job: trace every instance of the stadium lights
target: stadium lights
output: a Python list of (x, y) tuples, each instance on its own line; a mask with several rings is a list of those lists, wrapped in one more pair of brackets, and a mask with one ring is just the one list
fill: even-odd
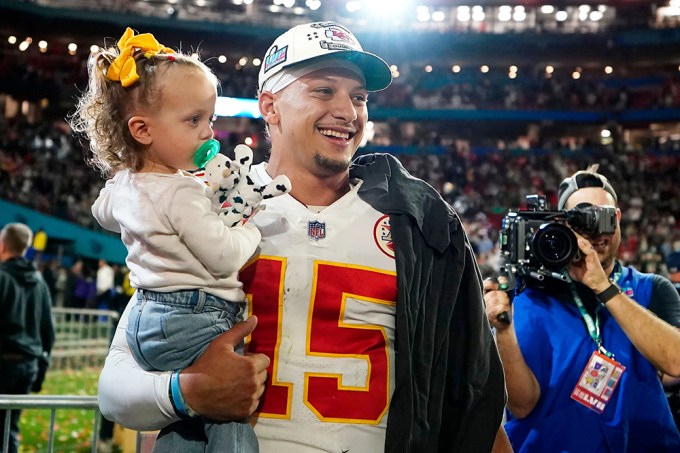
[(393, 64), (393, 65), (390, 66), (390, 70), (393, 77), (394, 78), (398, 78), (400, 75), (400, 73), (398, 69), (398, 66)]
[(471, 20), (471, 14), (470, 7), (468, 6), (459, 6), (457, 9), (457, 20), (461, 22), (467, 22)]
[(321, 5), (321, 1), (319, 0), (306, 0), (305, 4), (310, 10), (314, 11), (319, 9)]
[(19, 50), (22, 52), (26, 51), (32, 42), (32, 38), (28, 37), (26, 39), (19, 44)]
[(416, 17), (418, 21), (422, 22), (426, 22), (430, 20), (431, 16), (429, 11), (429, 7), (425, 6), (418, 6), (416, 9)]
[(521, 22), (525, 20), (526, 20), (527, 16), (524, 6), (519, 5), (514, 8), (513, 17), (513, 19), (517, 22)]
[(362, 2), (362, 8), (366, 9), (368, 15), (375, 17), (402, 17), (410, 5), (411, 1), (409, 0), (371, 0)]
[(431, 16), (433, 22), (443, 22), (445, 18), (445, 13), (442, 11), (434, 11)]
[(504, 5), (499, 7), (498, 14), (498, 20), (502, 22), (506, 22), (511, 20), (512, 16), (512, 7), (508, 5)]
[(348, 12), (353, 13), (361, 9), (363, 7), (362, 6), (361, 2), (357, 1), (348, 1), (345, 6)]
[(482, 6), (477, 5), (472, 7), (472, 20), (475, 22), (480, 22), (484, 21), (485, 17), (485, 15), (484, 10)]

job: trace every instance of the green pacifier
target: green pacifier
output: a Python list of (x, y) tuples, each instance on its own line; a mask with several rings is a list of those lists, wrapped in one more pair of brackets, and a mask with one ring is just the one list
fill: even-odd
[(220, 152), (220, 143), (214, 139), (210, 139), (203, 144), (196, 152), (193, 157), (193, 161), (197, 168), (204, 168), (207, 163)]

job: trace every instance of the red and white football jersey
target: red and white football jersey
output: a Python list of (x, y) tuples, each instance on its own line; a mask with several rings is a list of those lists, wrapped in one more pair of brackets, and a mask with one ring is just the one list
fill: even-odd
[[(259, 322), (249, 341), (248, 351), (267, 354), (271, 360), (266, 390), (255, 418), (255, 428), (262, 453), (297, 452), (375, 452), (383, 450), (388, 409), (394, 383), (394, 327), (396, 296), (396, 277), (394, 255), (388, 218), (357, 197), (357, 186), (336, 202), (317, 214), (287, 194), (266, 201), (266, 209), (251, 218), (262, 231), (262, 242), (257, 256), (243, 268), (240, 275), (248, 299), (250, 313), (258, 316)], [(270, 182), (262, 164), (252, 170), (258, 184)]]

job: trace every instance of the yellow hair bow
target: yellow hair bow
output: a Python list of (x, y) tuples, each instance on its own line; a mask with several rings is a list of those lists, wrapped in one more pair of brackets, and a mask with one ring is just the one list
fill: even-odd
[(117, 43), (120, 53), (118, 57), (112, 62), (106, 73), (107, 78), (114, 81), (120, 81), (123, 87), (127, 87), (135, 83), (139, 78), (136, 68), (135, 53), (139, 50), (145, 51), (144, 56), (150, 58), (160, 52), (169, 53), (175, 53), (172, 49), (165, 47), (156, 40), (153, 35), (149, 33), (134, 35), (134, 31), (129, 26)]

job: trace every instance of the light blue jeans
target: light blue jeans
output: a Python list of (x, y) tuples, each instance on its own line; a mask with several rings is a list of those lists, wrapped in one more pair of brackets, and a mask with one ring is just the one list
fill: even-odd
[[(173, 371), (187, 367), (202, 354), (215, 337), (231, 328), (243, 319), (243, 314), (246, 304), (227, 301), (199, 290), (191, 290), (162, 293), (140, 289), (137, 292), (137, 302), (130, 311), (128, 326), (126, 332), (128, 343), (133, 355), (140, 366), (146, 370)], [(254, 453), (259, 451), (253, 427), (245, 420), (222, 423), (212, 422), (200, 418), (179, 421), (163, 429), (157, 438), (154, 448), (155, 452), (174, 452), (191, 453), (195, 452)], [(243, 354), (243, 343), (235, 348), (238, 353)]]

